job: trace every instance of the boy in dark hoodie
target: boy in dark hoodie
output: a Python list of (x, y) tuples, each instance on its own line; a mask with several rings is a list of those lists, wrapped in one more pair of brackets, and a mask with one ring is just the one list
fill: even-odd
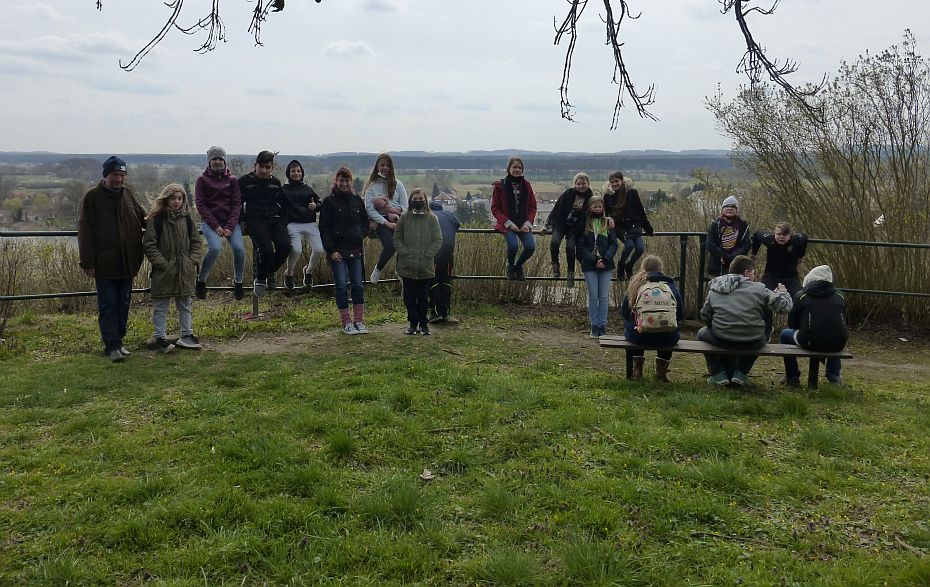
[[(788, 317), (788, 327), (781, 332), (780, 343), (793, 344), (806, 349), (828, 352), (837, 352), (843, 350), (848, 340), (846, 321), (845, 297), (833, 287), (833, 273), (829, 266), (824, 265), (813, 268), (804, 278), (803, 287), (794, 297), (794, 303)], [(785, 384), (791, 387), (800, 387), (800, 372), (796, 358), (787, 356), (784, 360), (785, 372)], [(826, 360), (826, 377), (830, 382), (838, 385), (842, 383), (840, 375), (841, 359), (831, 358)]]
[(239, 178), (239, 185), (242, 201), (242, 217), (246, 224), (253, 246), (253, 256), (255, 279), (252, 292), (257, 296), (262, 296), (268, 288), (274, 288), (274, 279), (276, 271), (285, 263), (291, 250), (284, 214), (285, 198), (280, 181), (272, 175), (275, 153), (268, 151), (261, 151), (256, 158), (253, 171)]
[(442, 236), (442, 245), (434, 258), (435, 268), (435, 275), (430, 285), (430, 300), (429, 323), (450, 322), (456, 322), (450, 316), (450, 310), (452, 287), (452, 275), (454, 263), (454, 251), (456, 239), (456, 234), (460, 227), (460, 223), (457, 217), (452, 213), (444, 210), (442, 204), (436, 200), (429, 203), (430, 210), (435, 214), (439, 222)]
[(285, 274), (285, 287), (292, 290), (295, 286), (294, 271), (302, 251), (303, 237), (308, 238), (311, 246), (311, 255), (308, 263), (303, 270), (302, 285), (306, 287), (313, 284), (312, 271), (317, 265), (324, 252), (317, 220), (321, 199), (310, 184), (304, 181), (304, 170), (299, 160), (292, 160), (286, 167), (287, 182), (281, 187), (284, 193), (285, 215), (287, 222), (287, 230), (291, 244), (291, 251), (288, 257)]
[(751, 256), (754, 260), (761, 247), (766, 247), (766, 263), (761, 281), (768, 289), (774, 289), (778, 283), (783, 283), (793, 298), (802, 287), (798, 272), (798, 267), (806, 253), (808, 238), (805, 233), (797, 233), (793, 234), (790, 225), (786, 222), (779, 222), (775, 227), (774, 231), (758, 231), (752, 236)]
[[(727, 348), (752, 349), (761, 347), (770, 339), (771, 314), (788, 312), (792, 306), (792, 301), (784, 285), (780, 284), (773, 290), (769, 290), (761, 283), (754, 281), (754, 262), (749, 256), (741, 255), (735, 258), (729, 268), (729, 273), (711, 280), (708, 295), (700, 314), (707, 325), (698, 331), (697, 339), (714, 345)], [(708, 382), (713, 385), (744, 385), (757, 356), (738, 356), (705, 354), (705, 358), (710, 375)]]

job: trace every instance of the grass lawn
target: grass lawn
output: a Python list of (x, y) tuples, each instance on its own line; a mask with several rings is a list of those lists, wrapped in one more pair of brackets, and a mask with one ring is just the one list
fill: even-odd
[(241, 584), (664, 585), (930, 585), (930, 461), (930, 412), (926, 395), (930, 353), (925, 344), (872, 335), (853, 335), (854, 360), (843, 367), (847, 388), (825, 384), (814, 394), (777, 387), (778, 361), (759, 359), (750, 390), (717, 390), (704, 385), (700, 356), (674, 357), (671, 386), (624, 380), (622, 354), (600, 349), (586, 336), (581, 309), (548, 310), (492, 305), (460, 308), (461, 325), (436, 328), (434, 337), (402, 336), (403, 313), (396, 296), (375, 294), (369, 308), (371, 335), (350, 337), (336, 333), (334, 303), (326, 296), (285, 297), (273, 293), (267, 319), (251, 323), (237, 319), (245, 304), (195, 304), (195, 327), (208, 348), (165, 355), (144, 348), (151, 329), (144, 299), (132, 310), (129, 360), (111, 365), (98, 353), (94, 317), (21, 314), (9, 328), (9, 343), (0, 358), (0, 585), (142, 584), (201, 585)]

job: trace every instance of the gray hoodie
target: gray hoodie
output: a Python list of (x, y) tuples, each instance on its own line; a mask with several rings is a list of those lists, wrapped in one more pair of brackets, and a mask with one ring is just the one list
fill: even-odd
[(717, 337), (734, 342), (753, 342), (763, 338), (765, 331), (765, 321), (766, 313), (786, 313), (792, 308), (792, 301), (788, 292), (776, 293), (768, 289), (761, 283), (752, 281), (743, 275), (735, 274), (728, 274), (711, 279), (709, 287), (710, 291), (701, 312), (702, 319), (710, 326)]

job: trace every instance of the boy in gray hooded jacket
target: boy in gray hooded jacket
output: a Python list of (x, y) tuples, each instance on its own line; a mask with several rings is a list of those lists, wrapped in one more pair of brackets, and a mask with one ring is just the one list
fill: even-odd
[[(700, 314), (707, 325), (698, 331), (698, 339), (711, 344), (727, 348), (752, 349), (761, 347), (769, 340), (771, 333), (771, 318), (773, 313), (786, 313), (792, 308), (792, 300), (784, 285), (779, 283), (773, 292), (760, 283), (754, 281), (754, 261), (748, 256), (738, 255), (729, 266), (729, 273), (711, 280), (708, 295)], [(710, 375), (708, 382), (714, 385), (744, 385), (757, 356), (707, 355), (705, 357)]]

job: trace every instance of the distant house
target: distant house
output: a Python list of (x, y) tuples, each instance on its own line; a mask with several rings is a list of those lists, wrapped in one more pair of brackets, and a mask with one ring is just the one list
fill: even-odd
[(445, 188), (440, 191), (440, 193), (432, 200), (440, 202), (444, 205), (451, 205), (456, 203), (458, 199), (457, 196), (457, 191), (452, 188)]

